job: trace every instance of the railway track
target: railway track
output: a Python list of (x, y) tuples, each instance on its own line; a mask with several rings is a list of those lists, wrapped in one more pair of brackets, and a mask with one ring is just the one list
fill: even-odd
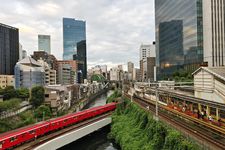
[(113, 113), (111, 112), (104, 114), (100, 116), (87, 120), (65, 128), (49, 134), (47, 134), (39, 138), (35, 139), (32, 140), (34, 141), (31, 141), (22, 145), (16, 147), (15, 150), (32, 150), (40, 145), (45, 143), (53, 139), (62, 135), (70, 132), (76, 129), (78, 129), (85, 126), (100, 120), (109, 116)]
[[(201, 142), (206, 141), (202, 144), (207, 145), (207, 148), (204, 147), (204, 149), (213, 149), (224, 150), (225, 148), (225, 135), (222, 135), (214, 131), (210, 130), (203, 126), (197, 126), (196, 123), (194, 123), (184, 118), (180, 118), (176, 113), (172, 112), (169, 112), (168, 114), (168, 110), (167, 110), (160, 108), (158, 113), (159, 115), (160, 120), (164, 121), (168, 123), (177, 129), (183, 131), (185, 131), (185, 134), (193, 136), (191, 137), (198, 141), (198, 143), (203, 143)], [(141, 99), (137, 98), (133, 98), (134, 102), (143, 108), (147, 111), (151, 111), (153, 113), (155, 113), (155, 105), (152, 103), (144, 101)], [(129, 98), (130, 98), (130, 96), (126, 94), (125, 96)], [(148, 105), (149, 110), (147, 108)]]

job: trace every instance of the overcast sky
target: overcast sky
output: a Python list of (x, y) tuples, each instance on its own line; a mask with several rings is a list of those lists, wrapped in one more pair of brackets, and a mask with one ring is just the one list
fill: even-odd
[(100, 64), (108, 64), (110, 67), (117, 64), (125, 64), (129, 61), (135, 62), (135, 66), (139, 66), (139, 48), (142, 42), (143, 44), (151, 43), (155, 40), (154, 31), (154, 0), (8, 0), (10, 1), (0, 0), (0, 23), (2, 23), (19, 28), (20, 42), (25, 50), (30, 54), (38, 48), (37, 34), (47, 34), (51, 35), (51, 46), (52, 52), (58, 59), (62, 59), (63, 50), (62, 33), (62, 18), (65, 17), (75, 18), (81, 20), (86, 20), (88, 63), (89, 67)]

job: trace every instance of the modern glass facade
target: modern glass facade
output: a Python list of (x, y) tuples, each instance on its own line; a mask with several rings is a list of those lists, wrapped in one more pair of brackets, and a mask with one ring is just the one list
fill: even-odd
[(0, 74), (5, 75), (13, 75), (14, 73), (14, 67), (19, 59), (19, 30), (16, 28), (3, 24), (0, 23)]
[(156, 34), (156, 62), (158, 69), (158, 78), (166, 77), (170, 76), (173, 72), (179, 69), (185, 69), (189, 71), (196, 69), (199, 65), (203, 63), (203, 29), (202, 20), (203, 22), (202, 15), (202, 0), (155, 0), (155, 12)]
[(86, 22), (84, 21), (76, 20), (72, 18), (63, 18), (63, 50), (64, 48), (63, 55), (63, 59), (66, 60), (73, 60), (73, 55), (76, 54), (77, 54), (77, 43), (83, 40), (86, 40)]
[(38, 35), (38, 50), (40, 51), (44, 51), (48, 53), (49, 54), (51, 54), (51, 40), (50, 35)]

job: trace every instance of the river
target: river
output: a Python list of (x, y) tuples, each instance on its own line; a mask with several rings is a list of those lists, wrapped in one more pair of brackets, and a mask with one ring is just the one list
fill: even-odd
[[(116, 144), (111, 141), (107, 139), (107, 135), (110, 131), (110, 126), (107, 126), (93, 133), (78, 140), (74, 142), (64, 146), (65, 147), (60, 148), (60, 150), (120, 150), (120, 149)], [(108, 92), (98, 97), (86, 107), (89, 108), (104, 105), (106, 104), (106, 100), (108, 96), (109, 96), (114, 92), (112, 91), (108, 91)]]

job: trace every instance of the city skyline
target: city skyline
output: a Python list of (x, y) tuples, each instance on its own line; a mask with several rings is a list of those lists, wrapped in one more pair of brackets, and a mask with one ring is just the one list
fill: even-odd
[[(111, 66), (118, 64), (123, 64), (131, 60), (134, 60), (135, 66), (138, 66), (138, 59), (139, 47), (142, 43), (149, 44), (155, 39), (154, 24), (154, 4), (153, 0), (149, 1), (145, 0), (139, 1), (135, 0), (113, 1), (107, 1), (109, 0), (86, 3), (82, 1), (73, 2), (68, 0), (64, 2), (58, 1), (26, 1), (28, 2), (20, 1), (13, 1), (9, 4), (4, 1), (1, 1), (1, 5), (0, 22), (16, 27), (20, 29), (20, 41), (23, 46), (28, 52), (28, 54), (32, 54), (33, 51), (38, 50), (37, 39), (37, 34), (46, 34), (51, 35), (52, 45), (52, 52), (58, 59), (62, 59), (63, 49), (62, 18), (67, 17), (75, 18), (81, 20), (85, 20), (87, 25), (87, 54), (89, 67), (99, 64), (105, 64)], [(126, 57), (110, 57), (113, 55), (122, 55)], [(9, 8), (16, 11), (8, 13)]]

